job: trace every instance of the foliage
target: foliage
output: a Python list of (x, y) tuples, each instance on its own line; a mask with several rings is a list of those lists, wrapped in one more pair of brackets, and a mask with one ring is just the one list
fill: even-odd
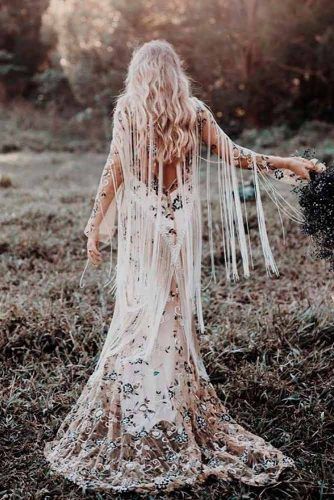
[[(23, 8), (19, 0), (4, 0), (0, 10), (0, 45), (11, 57), (10, 61), (0, 60), (0, 98), (23, 95), (44, 103), (49, 100), (70, 104), (72, 97), (82, 106), (91, 106), (106, 115), (111, 111), (116, 97), (121, 90), (132, 49), (143, 42), (155, 38), (164, 38), (172, 42), (185, 61), (196, 92), (212, 106), (229, 131), (239, 132), (245, 126), (266, 126), (273, 123), (289, 122), (292, 127), (297, 127), (306, 119), (333, 120), (334, 68), (334, 11), (331, 0), (269, 0), (265, 2), (258, 0), (181, 0), (52, 0), (28, 0)], [(53, 92), (45, 92), (46, 79), (49, 87), (55, 87)], [(68, 87), (60, 77), (61, 73), (68, 80)]]
[(54, 57), (58, 57), (58, 61), (69, 81), (74, 94), (78, 101), (84, 104), (106, 107), (111, 107), (113, 98), (121, 89), (126, 68), (133, 45), (132, 39), (136, 30), (129, 23), (129, 18), (134, 22), (133, 9), (139, 10), (140, 2), (129, 1), (126, 11), (128, 18), (122, 17), (120, 9), (115, 8), (110, 0), (102, 0), (98, 2), (91, 0), (84, 1), (78, 0), (70, 0), (65, 2), (57, 0), (51, 0), (49, 8), (43, 16), (43, 33), (44, 40), (56, 40), (55, 52)]
[(215, 109), (219, 118), (223, 118), (230, 128), (240, 130), (241, 125), (265, 125), (277, 120), (289, 119), (292, 124), (300, 124), (302, 120), (311, 117), (331, 119), (330, 112), (333, 100), (334, 63), (331, 56), (334, 46), (334, 12), (327, 0), (285, 0), (279, 3), (273, 0), (262, 2), (258, 0), (236, 0), (232, 2), (225, 0), (196, 1), (154, 0), (125, 1), (121, 0), (87, 0), (83, 3), (79, 0), (51, 0), (50, 6), (44, 17), (44, 33), (52, 33), (56, 51), (76, 96), (82, 103), (109, 104), (121, 89), (131, 51), (137, 45), (144, 41), (159, 37), (171, 41), (186, 61), (189, 72), (194, 80), (195, 88)]
[[(2, 100), (19, 95), (27, 95), (31, 86), (31, 76), (39, 70), (40, 66), (46, 58), (46, 48), (40, 43), (40, 29), (42, 12), (48, 7), (48, 0), (25, 0), (24, 5), (21, 0), (2, 0), (0, 8), (0, 47), (2, 50), (2, 55), (0, 53), (0, 84), (1, 94), (0, 96)], [(3, 56), (6, 51), (7, 57), (7, 62)]]

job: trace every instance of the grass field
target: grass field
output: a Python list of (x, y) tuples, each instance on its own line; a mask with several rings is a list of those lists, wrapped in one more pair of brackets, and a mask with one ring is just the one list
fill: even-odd
[[(115, 497), (82, 491), (71, 483), (51, 474), (42, 453), (44, 442), (51, 439), (92, 371), (109, 325), (113, 308), (107, 289), (103, 288), (102, 271), (89, 271), (84, 289), (79, 289), (79, 279), (85, 263), (85, 241), (83, 230), (106, 154), (93, 152), (90, 146), (73, 152), (55, 137), (41, 138), (40, 131), (21, 131), (12, 139), (9, 125), (6, 129), (6, 139), (16, 143), (0, 156), (0, 200), (1, 222), (0, 244), (1, 330), (1, 444), (0, 497), (8, 499), (98, 499)], [(217, 263), (221, 278), (208, 286), (209, 262), (206, 245), (203, 266), (203, 297), (207, 331), (201, 338), (202, 352), (211, 380), (233, 416), (244, 426), (268, 440), (296, 461), (299, 471), (284, 475), (278, 485), (257, 489), (233, 483), (211, 481), (199, 488), (179, 491), (167, 498), (238, 499), (334, 499), (333, 476), (334, 461), (333, 450), (334, 419), (333, 412), (334, 323), (332, 278), (325, 264), (313, 261), (309, 242), (295, 223), (284, 221), (288, 240), (283, 244), (279, 221), (270, 202), (266, 201), (270, 237), (274, 247), (281, 274), (279, 278), (267, 278), (260, 259), (256, 259), (256, 267), (251, 278), (230, 286), (224, 283), (221, 256), (217, 254)], [(281, 146), (285, 150), (307, 141), (306, 133)], [(28, 147), (32, 137), (42, 147)], [(16, 137), (24, 138), (23, 147)]]

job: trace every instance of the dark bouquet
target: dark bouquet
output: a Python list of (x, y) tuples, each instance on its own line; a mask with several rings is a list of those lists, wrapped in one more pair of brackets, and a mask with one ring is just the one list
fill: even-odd
[(310, 171), (310, 179), (306, 184), (295, 189), (298, 196), (303, 219), (302, 226), (303, 233), (311, 236), (314, 244), (314, 254), (317, 259), (324, 259), (330, 263), (330, 269), (334, 271), (334, 165), (321, 172)]

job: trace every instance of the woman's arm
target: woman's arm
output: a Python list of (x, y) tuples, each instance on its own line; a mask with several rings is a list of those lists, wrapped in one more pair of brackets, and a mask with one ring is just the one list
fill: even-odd
[[(196, 99), (198, 118), (199, 132), (203, 141), (207, 146), (206, 179), (207, 219), (211, 260), (213, 276), (215, 276), (214, 242), (216, 235), (213, 228), (212, 209), (213, 192), (220, 209), (220, 219), (219, 244), (223, 251), (227, 279), (239, 279), (238, 262), (240, 256), (245, 277), (250, 275), (250, 268), (254, 267), (253, 263), (251, 235), (249, 229), (248, 210), (244, 201), (239, 194), (240, 182), (244, 183), (241, 169), (249, 169), (255, 192), (255, 206), (259, 238), (268, 275), (278, 274), (278, 270), (271, 247), (267, 231), (265, 210), (262, 202), (261, 193), (262, 189), (266, 192), (277, 208), (281, 218), (281, 212), (296, 222), (300, 222), (300, 212), (276, 187), (268, 176), (293, 185), (309, 179), (309, 171), (314, 170), (319, 171), (324, 169), (321, 164), (316, 165), (311, 161), (295, 157), (287, 158), (271, 155), (263, 155), (242, 147), (232, 141), (218, 125), (211, 111), (200, 101)], [(214, 190), (211, 180), (211, 162), (216, 163), (217, 167), (213, 172)], [(216, 159), (211, 159), (211, 155), (217, 155)], [(241, 176), (237, 175), (239, 168)]]
[(98, 248), (99, 246), (99, 231), (100, 225), (110, 205), (116, 194), (118, 188), (121, 184), (123, 180), (121, 164), (118, 152), (113, 142), (111, 142), (110, 151), (106, 162), (103, 169), (93, 208), (91, 214), (84, 231), (85, 235), (88, 237), (87, 244), (87, 254), (90, 261), (95, 265), (99, 264), (101, 261), (101, 255)]
[(213, 154), (219, 154), (220, 156), (228, 154), (225, 150), (226, 140), (230, 144), (233, 156), (233, 161), (234, 165), (240, 168), (252, 170), (255, 162), (257, 169), (274, 177), (279, 180), (288, 177), (291, 182), (301, 180), (309, 180), (309, 172), (313, 170), (319, 172), (323, 171), (324, 165), (320, 163), (313, 163), (312, 161), (299, 157), (282, 157), (273, 155), (259, 154), (247, 148), (242, 147), (233, 142), (218, 125), (212, 114), (207, 108), (203, 108), (201, 112), (202, 137), (205, 143), (209, 145)]

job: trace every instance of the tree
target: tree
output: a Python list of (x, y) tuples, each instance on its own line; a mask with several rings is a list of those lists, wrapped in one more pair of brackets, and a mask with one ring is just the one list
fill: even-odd
[(2, 91), (2, 99), (19, 95), (27, 95), (31, 87), (31, 76), (42, 66), (46, 59), (46, 48), (41, 45), (39, 35), (42, 14), (49, 4), (48, 0), (26, 0), (23, 7), (21, 0), (3, 0), (0, 6), (0, 45), (1, 49), (0, 58), (0, 80)]

